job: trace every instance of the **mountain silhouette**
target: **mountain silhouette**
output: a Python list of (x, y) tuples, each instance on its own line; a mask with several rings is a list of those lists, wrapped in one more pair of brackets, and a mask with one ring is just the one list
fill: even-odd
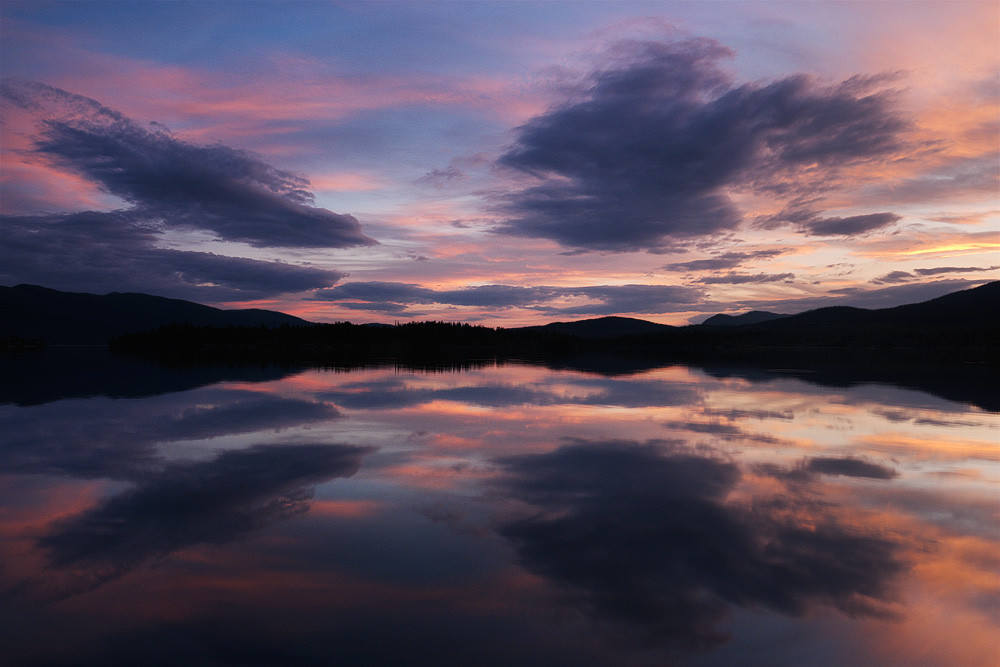
[(305, 320), (279, 312), (257, 309), (225, 310), (182, 300), (137, 293), (111, 293), (104, 295), (65, 292), (33, 285), (21, 285), (0, 288), (0, 337), (16, 336), (25, 339), (37, 339), (49, 344), (106, 344), (110, 338), (128, 333), (150, 330), (164, 325), (184, 323), (199, 326), (274, 326), (308, 324)]
[(656, 333), (672, 329), (675, 327), (635, 318), (610, 316), (570, 322), (556, 322), (540, 326), (523, 327), (519, 330), (573, 335), (582, 338), (613, 338), (630, 335)]
[[(363, 346), (404, 345), (410, 348), (447, 344), (469, 347), (515, 347), (536, 343), (549, 348), (611, 345), (663, 350), (692, 348), (887, 347), (993, 348), (1000, 337), (1000, 280), (919, 303), (873, 310), (844, 306), (825, 307), (793, 315), (753, 312), (738, 316), (714, 316), (701, 325), (677, 327), (626, 317), (605, 317), (528, 327), (501, 329), (441, 323), (410, 323), (402, 326), (320, 325), (272, 310), (223, 310), (186, 301), (134, 293), (88, 294), (63, 292), (35, 286), (0, 287), (0, 309), (3, 313), (0, 337), (17, 336), (51, 343), (105, 344), (109, 339), (175, 325), (190, 325), (184, 334), (188, 346), (202, 339), (216, 349), (252, 342), (257, 349), (336, 346), (341, 339)], [(166, 348), (177, 345), (178, 329), (130, 338), (129, 345)], [(267, 328), (253, 333), (221, 330), (233, 326)]]
[(717, 314), (700, 323), (705, 326), (737, 326), (747, 324), (755, 324), (781, 318), (788, 317), (788, 315), (775, 313), (764, 311), (752, 311), (739, 315)]
[(842, 306), (826, 307), (760, 323), (743, 325), (733, 330), (743, 332), (747, 341), (770, 338), (772, 345), (797, 344), (840, 346), (941, 346), (946, 347), (969, 346), (995, 346), (995, 341), (1000, 339), (1000, 280), (977, 287), (949, 294), (924, 302), (874, 310)]

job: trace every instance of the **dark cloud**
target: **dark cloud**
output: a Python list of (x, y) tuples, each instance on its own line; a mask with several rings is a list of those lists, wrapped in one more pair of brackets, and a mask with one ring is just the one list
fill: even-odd
[[(891, 95), (878, 88), (885, 83), (875, 78), (856, 77), (835, 86), (824, 86), (801, 74), (769, 83), (736, 84), (722, 66), (733, 53), (711, 39), (692, 39), (673, 43), (632, 42), (617, 46), (618, 62), (594, 74), (576, 98), (531, 120), (519, 129), (515, 145), (499, 160), (501, 164), (537, 178), (536, 184), (506, 197), (501, 207), (508, 219), (497, 231), (524, 236), (549, 238), (569, 247), (592, 250), (631, 251), (664, 247), (674, 242), (733, 229), (741, 223), (742, 215), (726, 192), (734, 187), (768, 192), (783, 198), (822, 191), (843, 166), (886, 157), (901, 148), (900, 135), (907, 125), (894, 113)], [(883, 214), (850, 218), (819, 218), (805, 231), (818, 234), (851, 234), (887, 224)]]
[(786, 250), (762, 250), (749, 252), (727, 252), (711, 258), (678, 263), (673, 263), (660, 267), (663, 270), (681, 272), (707, 270), (719, 270), (736, 268), (748, 260), (765, 259), (771, 258), (789, 252)]
[(776, 215), (759, 218), (754, 221), (755, 226), (767, 229), (790, 225), (807, 234), (818, 236), (855, 236), (886, 227), (901, 220), (901, 216), (887, 212), (841, 217), (824, 217), (814, 211), (801, 210), (787, 210)]
[(307, 178), (275, 168), (252, 153), (218, 144), (201, 146), (181, 141), (159, 125), (144, 126), (90, 99), (36, 83), (8, 80), (0, 88), (0, 95), (12, 103), (40, 114), (42, 129), (34, 150), (60, 166), (72, 170), (132, 205), (131, 213), (139, 219), (170, 226), (210, 230), (225, 240), (242, 241), (258, 247), (347, 247), (375, 243), (363, 234), (356, 219), (313, 206)]
[(704, 284), (750, 284), (774, 282), (794, 280), (795, 276), (791, 273), (769, 274), (760, 273), (756, 274), (749, 274), (729, 273), (724, 275), (710, 276), (701, 279), (697, 281)]
[(892, 479), (898, 476), (897, 472), (893, 469), (856, 458), (826, 458), (818, 457), (809, 459), (805, 467), (808, 471), (829, 475), (836, 475), (875, 479)]
[(69, 574), (62, 596), (86, 591), (125, 574), (146, 561), (158, 559), (178, 549), (196, 544), (227, 542), (243, 534), (308, 511), (312, 486), (333, 478), (353, 476), (371, 449), (346, 445), (306, 444), (302, 445), (258, 445), (241, 451), (226, 451), (211, 461), (175, 464), (140, 481), (138, 485), (81, 514), (57, 521), (48, 534), (39, 539), (39, 546), (49, 554), (51, 568)]
[(940, 267), (916, 269), (915, 273), (921, 276), (928, 276), (952, 273), (961, 273), (987, 271), (991, 271), (1000, 268), (1000, 266), (992, 266), (988, 267)]
[(502, 486), (503, 492), (534, 507), (534, 513), (501, 526), (501, 533), (514, 543), (521, 561), (529, 570), (571, 591), (589, 614), (627, 626), (646, 644), (665, 644), (681, 648), (708, 649), (726, 641), (717, 627), (734, 607), (764, 607), (797, 617), (824, 603), (850, 614), (883, 614), (892, 579), (905, 569), (899, 555), (902, 545), (850, 522), (842, 523), (802, 496), (788, 495), (772, 502), (759, 498), (752, 507), (727, 499), (742, 476), (736, 463), (662, 442), (644, 443), (575, 441), (548, 454), (508, 457), (497, 462), (509, 473)]
[(56, 289), (102, 293), (124, 289), (180, 298), (220, 301), (267, 297), (332, 285), (345, 275), (341, 272), (278, 262), (156, 247), (159, 231), (127, 212), (87, 212), (61, 215), (3, 217), (2, 234), (4, 260), (0, 266), (0, 283), (11, 285), (23, 283), (41, 284)]
[(354, 219), (313, 206), (307, 179), (273, 167), (253, 154), (220, 145), (198, 146), (179, 140), (158, 125), (143, 126), (92, 100), (40, 84), (6, 80), (0, 88), (3, 101), (33, 112), (41, 126), (32, 154), (80, 175), (131, 205), (120, 210), (3, 217), (4, 262), (0, 270), (0, 280), (7, 284), (38, 283), (58, 289), (104, 291), (127, 289), (183, 298), (217, 301), (265, 297), (331, 286), (344, 276), (340, 272), (277, 262), (167, 249), (158, 244), (167, 230), (207, 230), (224, 240), (241, 241), (257, 247), (342, 247), (373, 244)]
[(800, 228), (808, 234), (822, 236), (851, 236), (865, 233), (885, 227), (901, 220), (902, 216), (887, 212), (845, 217), (817, 217)]
[(905, 282), (914, 278), (914, 275), (906, 271), (896, 270), (898, 271), (893, 271), (883, 276), (871, 280), (870, 282), (877, 284), (888, 284)]
[[(443, 304), (494, 309), (517, 308), (529, 308), (552, 314), (607, 315), (621, 313), (659, 313), (700, 302), (703, 292), (696, 287), (660, 285), (585, 286), (577, 287), (487, 285), (451, 290), (435, 290), (408, 283), (372, 281), (345, 283), (332, 288), (316, 291), (314, 299), (335, 302), (344, 307), (385, 312), (400, 313), (410, 304)], [(602, 303), (559, 307), (543, 305), (547, 302), (566, 297), (585, 297)]]

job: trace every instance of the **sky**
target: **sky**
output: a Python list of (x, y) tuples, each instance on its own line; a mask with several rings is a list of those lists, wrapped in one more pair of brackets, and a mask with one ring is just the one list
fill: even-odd
[(263, 307), (319, 321), (447, 320), (506, 327), (617, 314), (677, 325), (753, 309), (792, 313), (827, 305), (885, 307), (924, 300), (1000, 279), (1000, 5), (948, 2), (9, 2), (0, 2), (0, 285), (27, 283), (78, 292), (144, 292), (224, 307)]

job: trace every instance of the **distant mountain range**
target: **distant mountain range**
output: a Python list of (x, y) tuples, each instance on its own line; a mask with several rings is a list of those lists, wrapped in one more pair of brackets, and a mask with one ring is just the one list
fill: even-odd
[(33, 285), (18, 285), (13, 287), (0, 287), (0, 337), (16, 336), (27, 339), (39, 339), (48, 344), (106, 344), (110, 338), (129, 333), (150, 330), (172, 323), (186, 323), (198, 326), (259, 325), (269, 326), (310, 324), (304, 320), (279, 312), (257, 309), (225, 310), (182, 300), (137, 293), (112, 293), (104, 295), (65, 292)]
[[(531, 343), (549, 347), (609, 345), (648, 349), (686, 348), (837, 347), (993, 347), (1000, 338), (1000, 280), (975, 288), (957, 292), (925, 302), (875, 310), (839, 306), (822, 308), (791, 315), (754, 311), (740, 315), (715, 315), (699, 325), (676, 327), (634, 318), (606, 317), (509, 329), (452, 325), (446, 332), (449, 344), (499, 347)], [(433, 324), (390, 327), (317, 325), (283, 313), (264, 310), (224, 310), (181, 300), (134, 293), (89, 294), (64, 292), (31, 285), (0, 287), (0, 337), (18, 336), (51, 344), (84, 343), (101, 344), (112, 338), (178, 324), (206, 327), (291, 325), (303, 330), (297, 334), (282, 333), (281, 345), (311, 347), (332, 345), (331, 337), (349, 338), (353, 344), (421, 346), (446, 331), (429, 332)], [(142, 345), (171, 346), (170, 336), (147, 336)], [(214, 347), (227, 344), (219, 331), (210, 334)], [(277, 347), (278, 339), (272, 336), (271, 347)], [(133, 335), (131, 344), (140, 344)], [(198, 339), (185, 334), (190, 342)]]

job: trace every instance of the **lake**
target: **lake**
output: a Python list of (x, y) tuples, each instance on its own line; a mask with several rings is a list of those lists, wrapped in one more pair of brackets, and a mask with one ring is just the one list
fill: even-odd
[(1000, 418), (992, 385), (964, 381), (960, 365), (941, 377), (915, 368), (894, 378), (793, 367), (631, 364), (593, 359), (578, 363), (469, 363), (435, 368), (388, 364), (354, 368), (271, 366), (165, 367), (142, 361), (58, 350), (9, 362), (0, 408), (0, 645), (10, 665), (675, 665), (984, 666), (1000, 664)]

